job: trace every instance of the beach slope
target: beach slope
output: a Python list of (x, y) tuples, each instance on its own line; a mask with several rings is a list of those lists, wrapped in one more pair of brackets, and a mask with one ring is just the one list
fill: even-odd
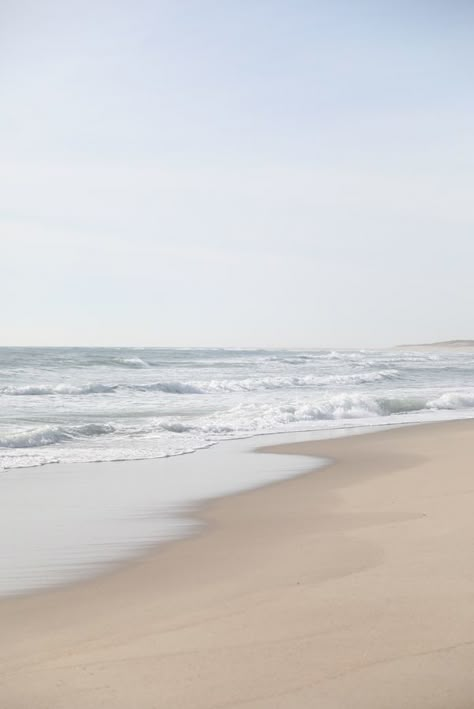
[(474, 426), (472, 420), (411, 427), (335, 440), (287, 445), (271, 450), (333, 459), (328, 467), (300, 477), (210, 503), (201, 512), (208, 526), (200, 536), (163, 546), (145, 558), (96, 579), (67, 588), (0, 602), (0, 707), (7, 709), (206, 709), (241, 707), (248, 709), (312, 708), (331, 709), (471, 709), (474, 705)]

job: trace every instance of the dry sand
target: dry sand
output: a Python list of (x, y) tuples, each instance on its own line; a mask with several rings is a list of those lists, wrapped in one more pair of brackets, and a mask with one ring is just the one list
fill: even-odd
[(351, 438), (285, 446), (279, 451), (329, 457), (338, 461), (323, 470), (209, 504), (203, 511), (208, 529), (198, 537), (166, 545), (150, 556), (113, 573), (69, 588), (0, 602), (0, 709), (210, 709), (240, 707), (247, 709), (311, 708), (332, 709), (472, 709), (474, 705), (474, 422), (464, 421), (405, 428)]

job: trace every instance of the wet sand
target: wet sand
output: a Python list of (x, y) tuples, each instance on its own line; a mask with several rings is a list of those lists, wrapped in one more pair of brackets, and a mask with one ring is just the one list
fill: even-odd
[(164, 545), (146, 557), (98, 578), (66, 588), (0, 601), (0, 706), (4, 709), (215, 709), (219, 707), (355, 709), (471, 709), (474, 705), (474, 462), (474, 421), (462, 421), (403, 428), (349, 438), (285, 445), (270, 451), (330, 458), (335, 462), (315, 472), (209, 503), (198, 514), (208, 525), (198, 536)]

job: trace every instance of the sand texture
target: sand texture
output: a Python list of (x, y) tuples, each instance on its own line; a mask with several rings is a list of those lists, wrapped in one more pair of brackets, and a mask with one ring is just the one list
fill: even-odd
[(237, 707), (248, 709), (314, 708), (329, 709), (472, 709), (474, 705), (474, 426), (471, 420), (405, 428), (344, 439), (284, 446), (280, 453), (302, 452), (336, 460), (325, 469), (208, 504), (201, 512), (208, 526), (200, 536), (163, 546), (150, 556), (97, 579), (54, 591), (0, 602), (0, 708), (7, 709), (209, 709)]

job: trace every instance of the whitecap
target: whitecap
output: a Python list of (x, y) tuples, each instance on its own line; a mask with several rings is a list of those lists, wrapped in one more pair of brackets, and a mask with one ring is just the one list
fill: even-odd
[(47, 446), (66, 441), (88, 437), (93, 437), (113, 433), (116, 428), (111, 424), (88, 423), (76, 426), (68, 426), (52, 425), (44, 426), (28, 430), (0, 436), (0, 448), (26, 448)]

